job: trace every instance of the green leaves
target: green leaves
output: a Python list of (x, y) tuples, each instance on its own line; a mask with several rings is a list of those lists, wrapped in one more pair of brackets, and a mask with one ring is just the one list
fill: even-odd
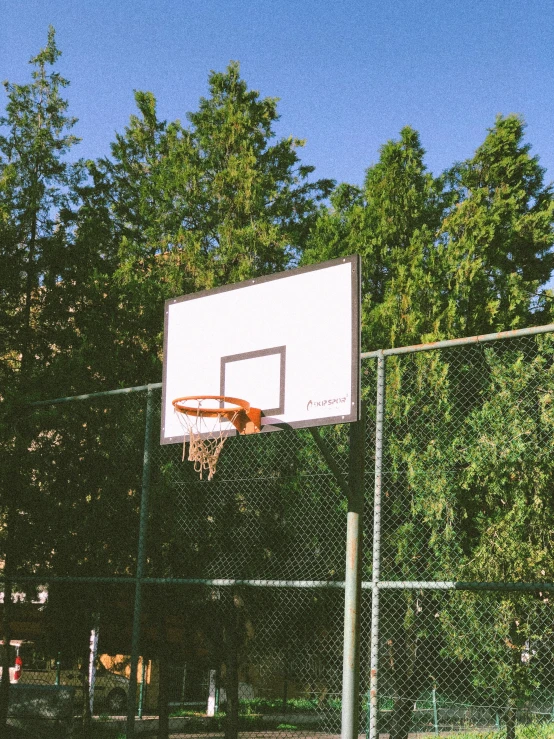
[(535, 296), (540, 285), (548, 281), (554, 265), (552, 250), (554, 239), (554, 197), (552, 187), (543, 185), (544, 170), (539, 166), (537, 157), (531, 157), (529, 144), (523, 144), (524, 124), (518, 116), (500, 117), (472, 158), (454, 167), (447, 175), (455, 202), (442, 224), (441, 237), (446, 245), (445, 275), (450, 293), (448, 301), (448, 329), (459, 334), (474, 334), (519, 327), (537, 322)]
[[(233, 63), (224, 73), (211, 73), (209, 80), (210, 96), (201, 100), (198, 112), (189, 114), (190, 127), (159, 120), (153, 93), (135, 92), (138, 112), (112, 146), (112, 156), (88, 167), (94, 184), (85, 196), (100, 206), (98, 228), (108, 227), (106, 250), (115, 269), (104, 276), (107, 294), (114, 296), (120, 313), (103, 343), (108, 339), (121, 355), (120, 365), (131, 370), (124, 382), (131, 384), (159, 378), (163, 326), (162, 305), (167, 298), (285, 269), (295, 263), (317, 212), (317, 203), (331, 190), (329, 181), (308, 182), (312, 167), (301, 166), (297, 151), (303, 142), (293, 137), (276, 141), (272, 127), (278, 116), (275, 98), (260, 98), (240, 77), (238, 65)], [(96, 231), (94, 210), (86, 211), (88, 240)]]
[(554, 220), (554, 192), (543, 184), (543, 170), (523, 139), (525, 126), (518, 116), (499, 117), (475, 155), (436, 179), (425, 169), (423, 149), (416, 131), (404, 127), (398, 140), (389, 141), (381, 149), (379, 161), (368, 169), (363, 191), (343, 183), (331, 194), (332, 209), (324, 210), (311, 234), (305, 261), (309, 262), (356, 252), (363, 256), (363, 340), (365, 349), (411, 344), (443, 338), (489, 332), (540, 323), (544, 307), (537, 294), (553, 270)]
[(434, 178), (427, 170), (423, 161), (424, 153), (417, 132), (407, 127), (401, 131), (400, 140), (387, 142), (382, 148), (379, 161), (367, 170), (363, 191), (344, 184), (339, 186), (331, 196), (332, 210), (323, 211), (311, 235), (304, 261), (309, 262), (355, 253), (362, 255), (363, 271), (362, 294), (362, 334), (364, 349), (415, 343), (424, 335), (435, 335), (443, 301), (439, 284), (441, 246), (436, 237), (447, 202), (441, 179)]
[(75, 189), (80, 177), (80, 167), (67, 164), (65, 156), (78, 139), (69, 132), (77, 120), (66, 115), (68, 104), (61, 96), (61, 90), (69, 83), (57, 73), (49, 69), (60, 55), (55, 42), (54, 30), (50, 27), (47, 46), (30, 62), (34, 65), (31, 83), (23, 85), (4, 83), (8, 98), (5, 115), (0, 118), (4, 133), (0, 138), (0, 257), (3, 266), (0, 287), (4, 307), (0, 327), (0, 385), (32, 390), (32, 380), (37, 374), (32, 364), (36, 363), (42, 370), (71, 344), (68, 317), (71, 305), (65, 298), (61, 277), (68, 278), (74, 264), (66, 248), (71, 242), (70, 214), (75, 200)]
[(481, 405), (468, 415), (464, 429), (465, 442), (461, 437), (456, 443), (465, 462), (460, 477), (460, 503), (464, 512), (464, 520), (471, 524), (466, 531), (468, 550), (472, 552), (464, 577), (469, 579), (541, 581), (554, 579), (550, 550), (554, 544), (554, 520), (552, 516), (551, 467), (554, 433), (551, 400), (554, 378), (551, 365), (552, 348), (550, 336), (539, 340), (540, 351), (532, 358), (516, 351), (499, 353), (487, 352), (491, 369), (490, 388)]

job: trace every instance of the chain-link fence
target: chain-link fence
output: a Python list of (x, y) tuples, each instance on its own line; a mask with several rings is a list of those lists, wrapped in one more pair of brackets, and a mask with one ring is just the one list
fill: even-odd
[[(351, 428), (337, 426), (228, 438), (213, 481), (199, 480), (178, 445), (159, 446), (160, 386), (154, 385), (36, 403), (13, 423), (13, 437), (5, 442), (2, 548), (5, 552), (3, 627), (23, 662), (21, 678), (11, 688), (10, 723), (33, 736), (122, 737), (142, 734), (160, 738), (206, 734), (234, 739), (240, 734), (309, 737), (359, 734), (392, 739), (427, 736), (534, 738), (554, 737), (554, 613), (552, 609), (554, 516), (554, 326), (505, 335), (362, 354), (362, 393), (365, 404), (364, 551), (361, 563), (361, 601), (354, 601), (347, 582), (354, 544), (350, 514), (362, 515), (349, 495), (360, 450), (353, 455)], [(356, 691), (355, 717), (347, 713), (348, 691)]]

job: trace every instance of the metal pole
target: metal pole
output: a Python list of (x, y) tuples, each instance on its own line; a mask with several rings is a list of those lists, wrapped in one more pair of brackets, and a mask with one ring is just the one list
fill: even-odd
[(131, 656), (130, 677), (127, 707), (126, 738), (131, 739), (135, 736), (135, 720), (138, 660), (139, 656), (140, 628), (142, 601), (142, 583), (146, 550), (145, 544), (148, 514), (148, 499), (150, 480), (151, 445), (154, 397), (153, 399), (154, 387), (149, 384), (147, 394), (143, 463), (143, 468), (138, 546), (136, 574)]
[(94, 616), (94, 626), (90, 634), (89, 665), (88, 675), (89, 685), (89, 700), (90, 716), (94, 715), (94, 705), (96, 685), (97, 665), (99, 630), (99, 615), (97, 612)]
[(57, 655), (56, 668), (55, 682), (54, 684), (58, 686), (60, 685), (61, 669), (61, 654), (59, 651)]
[(486, 343), (493, 341), (524, 337), (533, 336), (554, 332), (554, 324), (548, 324), (543, 326), (520, 329), (490, 334), (486, 334), (455, 339), (434, 342), (423, 344), (366, 352), (361, 354), (361, 360), (378, 357), (382, 353), (386, 356), (397, 355), (457, 347), (462, 346)]
[(146, 661), (143, 654), (142, 658), (141, 669), (141, 679), (139, 693), (138, 718), (141, 719), (143, 718), (145, 691), (146, 667)]
[(39, 401), (29, 402), (28, 407), (37, 407), (41, 406), (59, 404), (76, 401), (83, 401), (116, 395), (127, 394), (153, 389), (157, 389), (162, 387), (162, 383), (153, 383), (153, 384), (120, 388), (108, 391), (103, 391), (85, 394), (71, 396), (67, 396)]
[[(507, 582), (405, 581), (389, 581), (379, 580), (378, 584), (379, 590), (445, 590), (519, 592), (554, 592), (554, 582), (531, 582), (527, 583)], [(345, 587), (344, 581), (313, 580), (258, 580), (214, 578), (178, 578), (168, 577), (164, 578), (142, 577), (142, 584), (155, 585), (159, 584), (188, 585), (205, 585), (213, 587), (234, 587), (238, 586), (262, 588), (341, 589)], [(101, 577), (93, 576), (51, 576), (39, 575), (27, 576), (18, 574), (18, 582), (55, 583), (53, 582), (112, 583), (117, 584), (134, 583), (136, 578), (128, 576)], [(362, 581), (361, 586), (362, 590), (372, 590), (376, 584), (372, 581)], [(6, 579), (0, 572), (0, 588)]]
[(364, 496), (363, 480), (365, 461), (364, 457), (365, 447), (365, 409), (362, 404), (362, 419), (350, 425), (349, 482), (345, 579), (345, 600), (344, 623), (343, 664), (341, 739), (357, 739), (359, 719), (359, 679), (361, 588), (362, 550), (362, 520)]
[(370, 708), (369, 739), (377, 739), (378, 721), (378, 682), (379, 606), (380, 550), (381, 520), (382, 461), (383, 455), (383, 439), (385, 392), (385, 356), (381, 349), (377, 359), (376, 431), (375, 446), (375, 473), (374, 506), (373, 547), (372, 574), (372, 598), (370, 651)]

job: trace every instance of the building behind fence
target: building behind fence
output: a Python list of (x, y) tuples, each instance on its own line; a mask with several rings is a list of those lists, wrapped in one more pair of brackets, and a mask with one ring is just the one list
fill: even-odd
[[(159, 446), (160, 384), (35, 403), (17, 420), (16, 466), (7, 448), (5, 470), (17, 471), (3, 497), (4, 519), (10, 527), (4, 579), (13, 592), (8, 614), (13, 640), (23, 640), (28, 657), (20, 684), (12, 689), (11, 722), (24, 727), (29, 720), (51, 735), (129, 736), (148, 729), (153, 734), (247, 732), (304, 735), (340, 733), (343, 692), (344, 583), (347, 505), (343, 489), (349, 473), (349, 429), (341, 425), (228, 439), (214, 481), (199, 480), (178, 446)], [(362, 393), (366, 406), (364, 508), (359, 684), (359, 733), (397, 739), (450, 732), (463, 738), (479, 728), (492, 735), (547, 737), (554, 726), (554, 565), (550, 549), (554, 535), (554, 325), (504, 334), (362, 354)], [(28, 700), (28, 716), (21, 709), (22, 695), (30, 683), (50, 689), (48, 700)], [(56, 689), (73, 700), (72, 722)]]

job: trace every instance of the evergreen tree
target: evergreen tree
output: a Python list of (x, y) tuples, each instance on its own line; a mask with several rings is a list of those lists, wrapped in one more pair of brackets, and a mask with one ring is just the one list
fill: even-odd
[[(0, 176), (1, 222), (0, 256), (2, 267), (0, 288), (4, 306), (0, 329), (2, 386), (27, 390), (38, 365), (43, 370), (65, 343), (62, 336), (70, 326), (66, 316), (59, 316), (59, 292), (67, 263), (64, 252), (66, 241), (66, 213), (70, 207), (79, 169), (66, 162), (65, 156), (78, 139), (69, 132), (76, 121), (66, 114), (68, 103), (61, 97), (61, 90), (69, 84), (58, 72), (50, 70), (61, 54), (56, 46), (54, 28), (49, 28), (47, 46), (31, 62), (34, 66), (31, 83), (22, 85), (5, 82), (8, 99), (5, 116), (0, 118), (0, 124), (6, 132), (0, 136)], [(45, 382), (41, 373), (40, 382)]]
[[(112, 157), (94, 165), (94, 178), (105, 187), (105, 201), (112, 214), (108, 248), (118, 264), (108, 279), (110, 300), (116, 300), (117, 318), (111, 334), (122, 371), (118, 381), (139, 382), (159, 379), (163, 304), (166, 298), (285, 269), (296, 263), (316, 213), (316, 203), (327, 195), (332, 184), (327, 181), (310, 182), (308, 178), (314, 168), (301, 165), (296, 150), (303, 143), (293, 137), (274, 142), (273, 123), (278, 119), (276, 101), (249, 90), (239, 74), (238, 65), (233, 64), (223, 73), (210, 74), (210, 97), (201, 100), (199, 111), (189, 115), (190, 127), (158, 120), (154, 95), (141, 92), (135, 94), (139, 112), (112, 146)], [(133, 371), (125, 378), (125, 366)], [(95, 230), (90, 220), (89, 234)]]
[(538, 323), (536, 292), (549, 280), (554, 264), (554, 188), (544, 185), (544, 170), (539, 166), (538, 157), (530, 155), (531, 146), (523, 141), (525, 125), (520, 117), (513, 115), (498, 118), (474, 156), (451, 169), (448, 176), (455, 203), (440, 229), (448, 251), (443, 278), (450, 294), (443, 324), (450, 335), (469, 335), (517, 328)]
[(440, 313), (440, 291), (437, 287), (440, 271), (440, 247), (436, 241), (445, 206), (441, 180), (435, 178), (428, 172), (424, 163), (424, 153), (417, 132), (407, 127), (401, 131), (400, 140), (387, 142), (381, 149), (379, 162), (368, 169), (363, 190), (346, 185), (339, 186), (331, 196), (331, 210), (322, 212), (311, 237), (305, 261), (314, 261), (354, 253), (361, 254), (363, 267), (362, 296), (362, 336), (365, 349), (416, 342), (437, 329), (437, 317)]
[[(522, 141), (523, 127), (518, 118), (501, 119), (472, 159), (454, 168), (444, 179), (435, 180), (424, 170), (423, 153), (415, 133), (405, 129), (400, 142), (390, 142), (382, 149), (379, 163), (369, 169), (363, 191), (343, 184), (332, 194), (332, 210), (322, 213), (312, 237), (307, 257), (313, 261), (358, 251), (364, 259), (362, 329), (366, 348), (393, 346), (536, 323), (537, 317), (534, 295), (550, 276), (553, 238), (551, 189), (542, 185), (542, 171)], [(498, 368), (471, 352), (465, 357), (434, 353), (388, 360), (387, 467), (383, 512), (382, 577), (414, 580), (488, 578), (483, 569), (503, 566), (503, 580), (523, 567), (522, 551), (531, 568), (544, 561), (544, 542), (549, 530), (549, 519), (527, 528), (536, 508), (521, 501), (534, 499), (527, 486), (535, 476), (512, 474), (511, 493), (495, 467), (476, 480), (478, 460), (489, 449), (459, 435), (469, 434), (482, 414), (490, 415), (504, 397), (509, 406), (497, 414), (499, 437), (492, 448), (506, 452), (514, 443), (507, 437), (505, 420), (522, 406), (507, 387), (497, 394)], [(393, 739), (405, 739), (410, 731), (413, 699), (421, 688), (422, 677), (413, 660), (424, 648), (433, 596), (403, 597), (402, 627), (390, 636), (391, 678), (396, 695), (391, 728)], [(537, 515), (548, 505), (549, 476), (535, 466), (537, 481), (544, 480), (537, 503)], [(474, 377), (475, 388), (495, 401), (474, 406), (468, 399), (467, 377)], [(502, 359), (521, 391), (522, 363), (504, 352)], [(518, 613), (507, 600), (504, 611), (514, 614), (511, 624), (498, 623), (499, 633), (508, 629), (515, 642), (514, 624)], [(516, 700), (522, 684), (517, 669), (511, 682), (511, 700)], [(482, 516), (483, 502), (490, 494), (495, 501), (487, 516)], [(491, 529), (495, 538), (495, 555), (489, 558)], [(473, 480), (474, 495), (468, 495), (465, 478)], [(464, 568), (479, 561), (482, 574)], [(454, 480), (448, 469), (463, 470)], [(521, 459), (522, 450), (520, 438), (516, 458)], [(536, 454), (529, 446), (529, 455), (538, 461)]]
[[(66, 214), (71, 206), (78, 170), (65, 161), (65, 156), (77, 139), (69, 133), (76, 120), (66, 115), (68, 105), (60, 93), (68, 83), (58, 72), (51, 70), (60, 54), (55, 42), (54, 28), (49, 28), (47, 46), (30, 62), (34, 67), (31, 84), (4, 83), (8, 98), (6, 114), (0, 118), (3, 133), (0, 137), (0, 290), (3, 309), (0, 318), (0, 380), (3, 423), (0, 443), (5, 453), (1, 474), (1, 539), (3, 568), (6, 579), (3, 583), (4, 599), (2, 640), (9, 645), (12, 574), (24, 560), (21, 531), (22, 521), (30, 518), (32, 492), (25, 480), (26, 443), (20, 404), (31, 395), (38, 383), (44, 389), (47, 367), (72, 344), (73, 329), (62, 294), (67, 264), (65, 249), (67, 239)], [(5, 726), (9, 681), (3, 680), (0, 694), (0, 727)], [(4, 675), (8, 673), (8, 651), (5, 647), (2, 662)]]
[(209, 80), (210, 97), (201, 100), (199, 110), (189, 116), (192, 127), (192, 137), (200, 166), (197, 175), (198, 200), (195, 207), (203, 236), (203, 252), (210, 257), (214, 286), (283, 270), (296, 262), (303, 248), (304, 239), (315, 217), (314, 202), (329, 194), (330, 181), (309, 182), (307, 178), (313, 171), (313, 167), (300, 164), (297, 151), (304, 141), (291, 137), (273, 143), (273, 125), (278, 119), (276, 98), (259, 98), (258, 92), (249, 90), (240, 76), (238, 64), (232, 63), (224, 73), (212, 73)]

